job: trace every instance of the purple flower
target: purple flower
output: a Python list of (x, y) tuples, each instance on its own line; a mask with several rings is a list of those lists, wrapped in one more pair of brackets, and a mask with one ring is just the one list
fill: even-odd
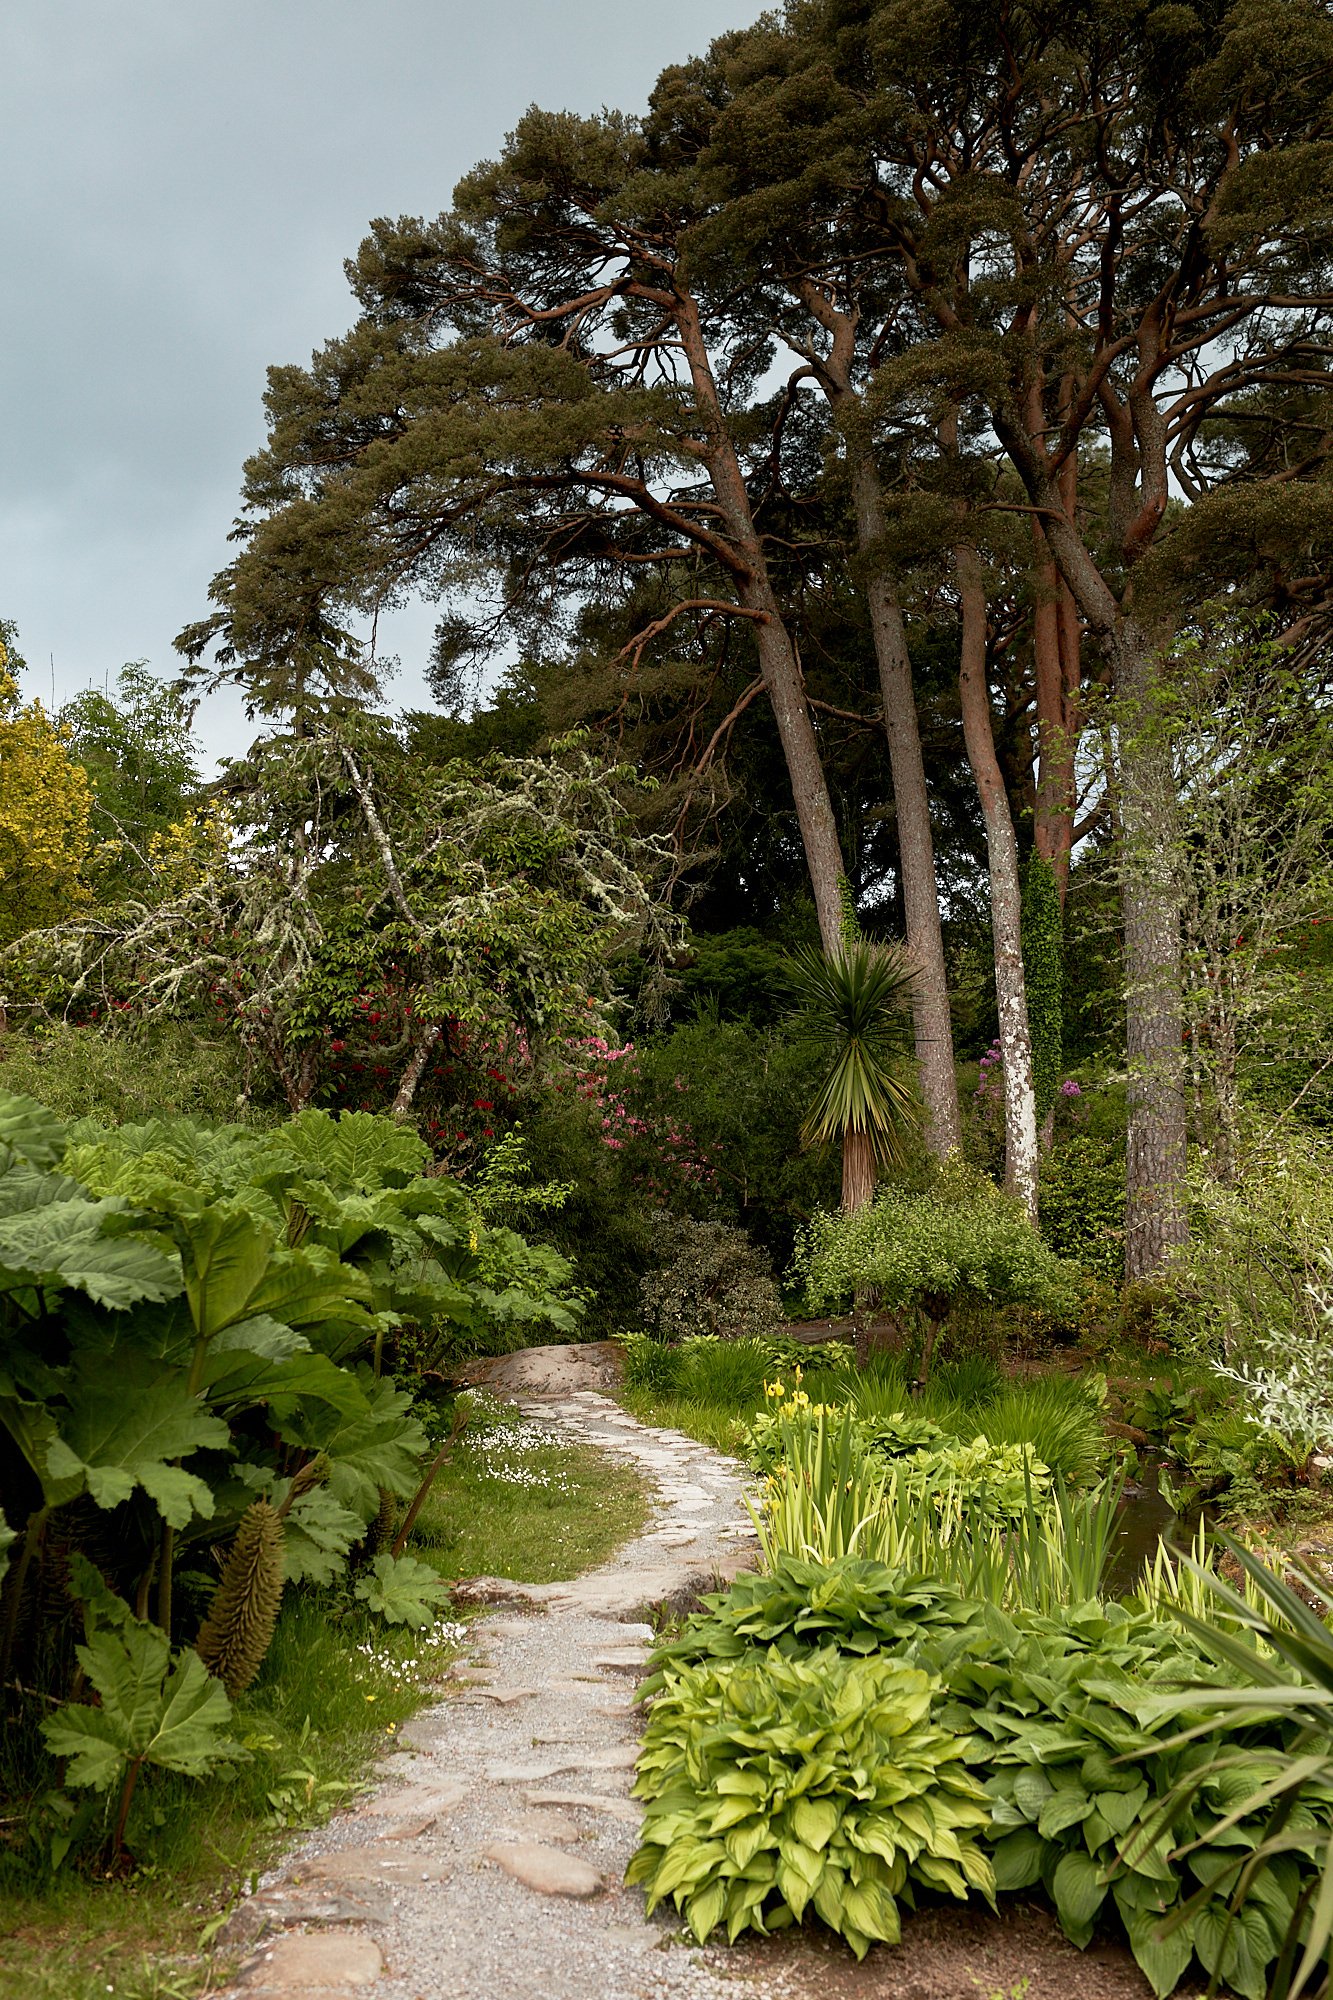
[(1067, 1079), (1060, 1085), (1060, 1094), (1066, 1097), (1081, 1097), (1081, 1086), (1074, 1079)]

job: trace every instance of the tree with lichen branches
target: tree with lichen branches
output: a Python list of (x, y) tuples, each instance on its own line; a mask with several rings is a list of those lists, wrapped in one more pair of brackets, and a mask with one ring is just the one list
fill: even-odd
[(632, 949), (653, 966), (679, 947), (679, 928), (654, 893), (669, 859), (663, 846), (636, 833), (620, 795), (634, 780), (572, 739), (541, 758), (504, 758), (419, 770), (386, 724), (361, 715), (305, 734), (267, 738), (224, 774), (220, 796), (153, 844), (153, 890), (29, 936), (23, 946), (27, 981), (45, 1013), (129, 1008), (138, 1018), (203, 1015), (240, 1042), (251, 1078), (275, 1086), (294, 1113), (327, 1096), (348, 1069), (362, 1075), (372, 1105), (406, 1118), (434, 1058), (473, 1038), (520, 1045), (534, 1057), (546, 1041), (586, 1032), (609, 995), (612, 961)]

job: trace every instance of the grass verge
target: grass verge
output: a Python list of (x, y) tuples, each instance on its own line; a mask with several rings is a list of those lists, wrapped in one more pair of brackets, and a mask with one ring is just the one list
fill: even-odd
[[(184, 2000), (215, 1984), (225, 1968), (211, 1949), (219, 1918), (240, 1885), (269, 1865), (292, 1833), (321, 1823), (354, 1796), (376, 1754), (416, 1710), (438, 1695), (440, 1681), (463, 1636), (463, 1624), (446, 1617), (424, 1634), (388, 1627), (339, 1594), (290, 1590), (260, 1679), (235, 1705), (235, 1733), (247, 1751), (246, 1760), (199, 1783), (148, 1772), (139, 1788), (128, 1831), (135, 1872), (111, 1879), (78, 1860), (79, 1846), (51, 1867), (66, 1825), (34, 1727), (10, 1727), (0, 1739), (0, 2000)], [(449, 1577), (487, 1573), (533, 1582), (567, 1579), (605, 1559), (644, 1524), (650, 1502), (638, 1477), (591, 1448), (571, 1449), (499, 1405), (478, 1401), (473, 1425), (441, 1472), (412, 1537), (412, 1551)], [(102, 1802), (67, 1793), (81, 1813), (101, 1814)], [(97, 1824), (82, 1826), (83, 1852), (97, 1846)]]
[(513, 1408), (477, 1392), (469, 1397), (469, 1425), (422, 1511), (413, 1536), (413, 1551), (451, 1577), (496, 1575), (530, 1583), (567, 1580), (602, 1562), (645, 1525), (651, 1505), (646, 1488), (636, 1473), (592, 1447), (569, 1447), (539, 1422), (520, 1418)]

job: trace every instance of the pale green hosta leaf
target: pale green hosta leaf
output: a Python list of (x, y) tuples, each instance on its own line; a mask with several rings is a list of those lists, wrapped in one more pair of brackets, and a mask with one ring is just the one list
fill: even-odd
[(213, 1494), (205, 1482), (172, 1461), (202, 1448), (224, 1449), (229, 1443), (229, 1428), (188, 1391), (182, 1374), (163, 1374), (160, 1364), (132, 1352), (79, 1356), (69, 1395), (70, 1408), (46, 1454), (46, 1470), (54, 1480), (78, 1480), (76, 1491), (86, 1489), (99, 1507), (112, 1508), (141, 1486), (155, 1502), (164, 1519), (178, 1530), (187, 1526), (194, 1512), (208, 1518), (213, 1513)]
[(0, 1582), (2, 1582), (8, 1570), (10, 1562), (10, 1549), (18, 1537), (17, 1531), (9, 1526), (2, 1512), (0, 1512)]
[(421, 1629), (431, 1624), (448, 1603), (448, 1591), (438, 1573), (426, 1563), (407, 1555), (395, 1558), (387, 1553), (374, 1557), (370, 1573), (354, 1586), (354, 1595), (392, 1624), (404, 1623), (415, 1629)]

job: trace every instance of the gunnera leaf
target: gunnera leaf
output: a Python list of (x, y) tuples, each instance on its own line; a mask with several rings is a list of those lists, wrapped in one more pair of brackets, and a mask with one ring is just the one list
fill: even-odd
[(220, 1680), (231, 1697), (247, 1689), (257, 1676), (271, 1642), (281, 1598), (284, 1578), (284, 1539), (282, 1522), (266, 1500), (253, 1502), (242, 1517), (209, 1610), (194, 1647), (207, 1669)]

